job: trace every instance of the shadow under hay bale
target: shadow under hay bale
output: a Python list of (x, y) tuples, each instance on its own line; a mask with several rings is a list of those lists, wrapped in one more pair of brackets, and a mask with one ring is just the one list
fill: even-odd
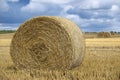
[(44, 16), (42, 17), (37, 17), (27, 21), (21, 25), (17, 31), (16, 32), (13, 38), (11, 43), (10, 50), (11, 57), (17, 68), (26, 68), (43, 69), (71, 69), (75, 67), (80, 65), (83, 59), (84, 54), (85, 50), (85, 45), (84, 38), (82, 32), (77, 25), (68, 19), (57, 17)]
[(98, 38), (110, 38), (111, 37), (111, 33), (107, 32), (99, 32), (97, 35)]

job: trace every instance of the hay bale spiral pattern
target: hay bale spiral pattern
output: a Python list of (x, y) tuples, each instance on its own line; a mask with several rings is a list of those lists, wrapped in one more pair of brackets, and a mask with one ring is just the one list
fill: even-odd
[(77, 26), (76, 24), (69, 20), (64, 18), (58, 17), (43, 16), (41, 17), (37, 17), (29, 20), (22, 24), (16, 32), (13, 38), (11, 43), (10, 50), (11, 57), (13, 61), (18, 68), (25, 68), (44, 69), (71, 69), (79, 65), (82, 61), (84, 54), (85, 50), (85, 46), (84, 39), (83, 35), (81, 31)]

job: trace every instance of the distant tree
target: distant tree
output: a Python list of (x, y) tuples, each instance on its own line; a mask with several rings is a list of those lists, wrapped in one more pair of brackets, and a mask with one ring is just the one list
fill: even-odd
[(16, 31), (14, 30), (0, 30), (0, 34), (10, 33), (14, 33)]
[(111, 37), (111, 33), (109, 32), (99, 32), (97, 35), (98, 38), (110, 38)]
[(114, 35), (118, 33), (114, 31), (110, 31), (111, 35)]

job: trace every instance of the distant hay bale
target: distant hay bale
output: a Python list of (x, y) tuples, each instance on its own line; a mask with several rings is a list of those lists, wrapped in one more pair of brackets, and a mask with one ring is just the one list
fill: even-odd
[(111, 33), (107, 32), (99, 32), (97, 35), (97, 37), (102, 38), (107, 38), (111, 37)]
[(82, 61), (84, 55), (85, 49), (85, 44), (83, 35), (81, 31), (77, 25), (71, 21), (67, 19), (59, 17), (41, 16), (43, 17), (37, 17), (27, 21), (19, 27), (14, 36), (11, 43), (10, 50), (11, 57), (13, 61), (18, 68), (25, 68), (44, 69), (71, 69), (77, 66), (79, 66)]

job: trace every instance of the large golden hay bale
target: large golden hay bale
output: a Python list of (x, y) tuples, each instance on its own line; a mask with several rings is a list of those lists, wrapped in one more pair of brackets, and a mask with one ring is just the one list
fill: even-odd
[(97, 37), (102, 38), (107, 38), (111, 37), (111, 33), (107, 32), (99, 32), (97, 35)]
[(76, 24), (69, 20), (64, 18), (58, 17), (42, 16), (44, 17), (40, 17), (34, 18), (25, 22), (26, 23), (22, 24), (16, 32), (12, 40), (11, 46), (10, 49), (10, 53), (13, 61), (18, 68), (22, 68), (23, 67), (27, 68), (42, 69), (71, 69), (74, 67), (79, 66), (82, 61), (84, 55), (85, 49), (85, 44), (83, 35), (81, 31)]

